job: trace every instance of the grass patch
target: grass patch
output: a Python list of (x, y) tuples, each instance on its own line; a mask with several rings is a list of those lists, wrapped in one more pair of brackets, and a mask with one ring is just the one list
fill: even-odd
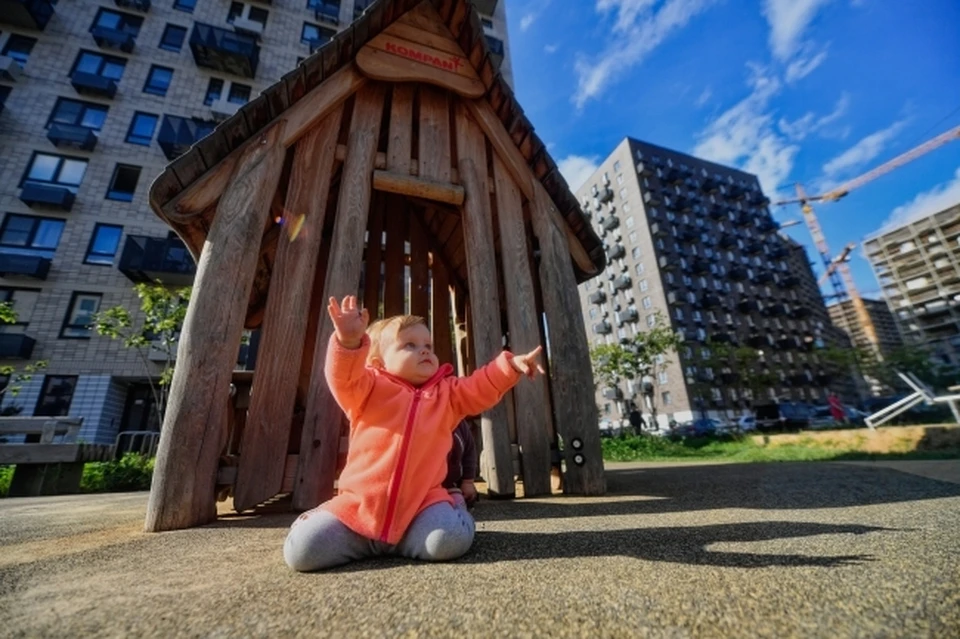
[[(118, 460), (103, 462), (92, 462), (85, 464), (79, 491), (87, 493), (126, 492), (146, 490), (150, 488), (154, 466), (154, 458), (132, 453), (128, 453)], [(0, 466), (0, 497), (7, 497), (15, 466)]]

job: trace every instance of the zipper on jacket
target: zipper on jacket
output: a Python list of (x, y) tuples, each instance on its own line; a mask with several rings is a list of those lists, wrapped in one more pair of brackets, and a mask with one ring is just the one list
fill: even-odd
[(416, 389), (403, 436), (398, 463), (391, 483), (390, 494), (383, 528), (380, 537), (380, 541), (387, 542), (388, 534), (394, 519), (401, 483), (411, 438), (413, 425), (419, 403), (421, 398), (422, 390)]

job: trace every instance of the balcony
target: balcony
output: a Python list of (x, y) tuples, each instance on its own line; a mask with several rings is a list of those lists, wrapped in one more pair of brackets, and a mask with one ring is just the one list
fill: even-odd
[(625, 290), (630, 289), (632, 285), (632, 281), (631, 277), (627, 275), (624, 275), (619, 277), (614, 281), (613, 285), (615, 290)]
[(603, 390), (602, 394), (605, 399), (615, 400), (622, 400), (624, 397), (622, 389), (618, 387), (609, 387)]
[(183, 154), (195, 143), (213, 131), (215, 127), (215, 123), (173, 116), (165, 115), (157, 137), (158, 143), (168, 160), (172, 160)]
[(651, 191), (646, 191), (643, 195), (643, 200), (645, 205), (652, 206), (660, 206), (662, 203), (662, 199), (658, 193)]
[(735, 247), (737, 244), (736, 237), (729, 233), (725, 233), (721, 235), (718, 243), (721, 248), (727, 249)]
[(84, 95), (88, 95), (111, 98), (115, 96), (117, 89), (117, 81), (113, 79), (90, 73), (78, 71), (75, 71), (71, 76), (71, 83), (77, 92)]
[(255, 77), (259, 59), (260, 48), (256, 43), (256, 39), (251, 36), (230, 31), (207, 24), (196, 22), (190, 37), (190, 47), (197, 65), (217, 71), (249, 78)]
[(743, 198), (746, 194), (745, 188), (738, 186), (731, 186), (727, 188), (726, 198), (733, 200), (738, 200)]
[(737, 226), (748, 226), (752, 224), (753, 220), (753, 216), (746, 212), (741, 211), (734, 216), (733, 223)]
[(23, 76), (23, 69), (19, 62), (13, 58), (8, 56), (0, 56), (0, 80), (3, 80), (11, 82), (16, 82)]
[(790, 310), (789, 316), (794, 319), (804, 319), (810, 317), (810, 310), (808, 307), (800, 306), (795, 306)]
[(736, 338), (735, 334), (724, 331), (720, 331), (722, 332), (717, 332), (711, 335), (711, 341), (716, 343), (727, 344), (732, 344), (736, 343)]
[(625, 247), (621, 244), (617, 244), (607, 250), (606, 255), (608, 262), (613, 260), (618, 259), (625, 257)]
[(23, 186), (21, 192), (20, 199), (29, 206), (33, 207), (38, 205), (59, 208), (65, 211), (71, 211), (75, 198), (75, 194), (65, 187), (48, 184), (28, 183)]
[(608, 322), (604, 321), (593, 325), (593, 332), (598, 335), (606, 335), (612, 333), (612, 325)]
[(25, 360), (30, 359), (36, 342), (34, 339), (23, 334), (13, 333), (0, 333), (0, 360), (20, 359)]
[(716, 221), (723, 219), (726, 215), (726, 209), (720, 206), (714, 206), (708, 208), (707, 215), (712, 219)]
[(638, 321), (639, 317), (638, 311), (635, 309), (629, 309), (624, 311), (623, 311), (616, 314), (616, 318), (619, 326), (623, 326), (624, 324)]
[(115, 0), (115, 3), (118, 7), (137, 10), (143, 12), (148, 12), (151, 8), (151, 0)]
[(233, 27), (236, 32), (252, 36), (257, 40), (261, 40), (265, 26), (263, 23), (248, 18), (236, 17), (233, 21)]
[(717, 307), (721, 305), (720, 297), (714, 294), (705, 294), (700, 297), (699, 304), (700, 309), (712, 309)]
[(55, 11), (53, 2), (49, 0), (0, 0), (0, 22), (25, 29), (43, 31)]
[(696, 258), (691, 261), (690, 266), (691, 271), (696, 274), (700, 274), (705, 273), (709, 271), (709, 263), (706, 259)]
[(588, 301), (592, 304), (598, 305), (604, 303), (607, 298), (605, 291), (599, 290), (592, 293), (588, 296)]
[(750, 347), (757, 348), (761, 348), (765, 347), (769, 345), (767, 336), (756, 333), (751, 333), (746, 340), (746, 342)]
[(796, 287), (799, 285), (800, 281), (799, 277), (795, 275), (788, 275), (782, 279), (780, 283), (783, 288), (791, 289)]
[(682, 212), (691, 210), (694, 203), (692, 199), (685, 197), (678, 197), (673, 200), (672, 207), (676, 211)]
[(612, 189), (605, 187), (600, 189), (597, 196), (601, 203), (606, 203), (612, 201), (614, 197), (614, 193)]
[(764, 314), (769, 317), (781, 317), (787, 315), (787, 309), (785, 304), (781, 303), (767, 305), (764, 309)]
[(787, 249), (782, 246), (777, 246), (769, 251), (768, 256), (772, 259), (781, 259), (787, 257)]
[(761, 271), (756, 275), (755, 282), (762, 284), (768, 284), (773, 282), (773, 274), (769, 271)]
[(745, 254), (750, 255), (754, 255), (760, 253), (762, 250), (762, 244), (756, 241), (751, 241), (745, 245), (743, 250)]
[(236, 102), (231, 102), (224, 98), (220, 98), (211, 102), (210, 109), (212, 114), (215, 119), (220, 120), (226, 119), (237, 113), (237, 111), (244, 105)]
[(713, 193), (717, 191), (720, 187), (720, 183), (716, 180), (712, 178), (705, 178), (700, 185), (700, 189), (705, 193)]
[(150, 282), (159, 281), (166, 285), (183, 286), (191, 285), (196, 271), (196, 265), (182, 241), (178, 237), (160, 238), (136, 235), (129, 235), (122, 251), (118, 269), (133, 282)]
[(762, 192), (752, 192), (747, 198), (747, 202), (751, 205), (757, 207), (763, 207), (769, 205), (770, 201)]
[(769, 217), (763, 217), (757, 226), (757, 230), (764, 232), (773, 232), (779, 230), (780, 226), (776, 221)]
[(663, 173), (662, 182), (670, 184), (674, 184), (681, 181), (682, 177), (680, 172), (678, 168), (668, 168)]
[(735, 372), (724, 372), (719, 375), (719, 378), (722, 383), (726, 385), (730, 385), (734, 384), (738, 382), (740, 378), (739, 374)]
[(749, 299), (740, 301), (737, 305), (737, 310), (742, 313), (747, 314), (752, 312), (756, 312), (759, 308), (759, 306), (756, 300)]
[(107, 49), (114, 49), (122, 51), (126, 53), (131, 53), (134, 49), (136, 40), (134, 36), (121, 30), (109, 28), (101, 26), (95, 26), (90, 31), (91, 35), (99, 47)]
[(308, 5), (314, 9), (315, 19), (319, 22), (335, 26), (339, 26), (339, 16), (340, 8), (339, 3), (316, 2)]
[(602, 224), (602, 228), (607, 232), (611, 231), (615, 229), (619, 226), (619, 218), (615, 215), (611, 215), (605, 219)]
[(667, 225), (666, 223), (656, 222), (650, 225), (651, 234), (655, 237), (666, 237), (669, 235)]
[(98, 142), (98, 138), (94, 130), (85, 127), (73, 125), (55, 123), (50, 125), (48, 130), (47, 137), (57, 148), (70, 147), (87, 151), (93, 150)]
[(647, 177), (651, 177), (654, 173), (654, 169), (649, 163), (639, 162), (636, 167), (637, 173), (642, 176)]
[(661, 269), (665, 270), (669, 270), (677, 268), (677, 263), (675, 260), (671, 260), (667, 255), (661, 255), (658, 259), (658, 264)]
[(51, 264), (51, 258), (34, 256), (5, 253), (0, 253), (0, 277), (23, 276), (41, 280), (47, 279)]

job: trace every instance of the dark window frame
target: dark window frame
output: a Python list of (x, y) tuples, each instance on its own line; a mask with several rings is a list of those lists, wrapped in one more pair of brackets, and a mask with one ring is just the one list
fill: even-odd
[[(165, 97), (171, 86), (175, 70), (172, 68), (154, 64), (150, 67), (142, 92), (150, 94)], [(169, 81), (161, 90), (160, 85), (154, 85), (154, 74), (159, 71), (169, 71)]]
[[(81, 49), (78, 53), (68, 75), (72, 76), (77, 71), (84, 56), (95, 58), (99, 58), (99, 63), (98, 68), (94, 75), (113, 80), (118, 83), (121, 80), (126, 68), (127, 59), (118, 56), (108, 55), (99, 52)], [(121, 67), (120, 76), (115, 78), (103, 75), (104, 66), (108, 63)]]
[[(31, 37), (13, 33), (8, 37), (0, 54), (10, 57), (17, 61), (21, 66), (25, 66), (28, 61), (33, 49), (37, 43), (37, 39)], [(15, 50), (10, 49), (14, 43), (20, 43), (26, 46)]]
[[(90, 339), (92, 335), (90, 328), (93, 324), (70, 324), (69, 322), (74, 312), (74, 308), (78, 299), (82, 296), (96, 297), (99, 301), (95, 313), (99, 311), (102, 304), (103, 294), (99, 292), (85, 291), (74, 291), (71, 296), (66, 313), (63, 319), (59, 335), (59, 339)], [(65, 334), (67, 330), (85, 331), (85, 334), (75, 334), (71, 335)]]
[[(137, 39), (143, 24), (143, 17), (118, 11), (107, 7), (100, 7), (91, 26), (90, 30), (101, 26), (107, 29), (111, 29), (131, 36)], [(101, 18), (107, 14), (119, 17), (119, 24), (116, 26), (104, 25), (100, 25)]]
[[(309, 22), (304, 22), (301, 31), (301, 35), (300, 42), (309, 46), (313, 46), (316, 44), (322, 45), (331, 41), (336, 35), (336, 30), (313, 23)], [(308, 38), (306, 33), (308, 29), (316, 29), (318, 38)]]
[[(32, 156), (25, 170), (18, 187), (22, 188), (26, 183), (33, 183), (43, 185), (69, 188), (74, 194), (78, 190), (89, 167), (89, 158), (76, 157), (41, 151), (35, 151)], [(52, 180), (43, 180), (29, 177), (37, 157), (42, 156), (57, 157), (60, 161), (55, 172), (58, 178), (63, 168), (65, 160), (69, 160), (81, 162), (85, 165), (84, 171), (84, 175), (78, 183), (74, 184)]]
[[(102, 223), (96, 223), (88, 245), (83, 262), (87, 265), (112, 267), (117, 255), (120, 250), (124, 227), (121, 225)], [(103, 253), (94, 251), (98, 233), (102, 229), (115, 229), (119, 230), (119, 235), (117, 239), (117, 243), (112, 253)], [(91, 257), (96, 257), (99, 256), (105, 258), (109, 257), (109, 261), (91, 261)]]
[[(136, 111), (133, 116), (125, 138), (125, 142), (143, 146), (150, 146), (156, 133), (158, 125), (160, 121), (160, 116), (149, 112)], [(135, 126), (140, 116), (149, 117), (154, 119), (149, 138), (145, 138), (141, 136), (136, 136), (134, 133)]]
[[(42, 387), (34, 409), (34, 416), (68, 416), (79, 380), (79, 376), (75, 375), (45, 375)], [(59, 409), (55, 411), (47, 410), (42, 410), (44, 401), (47, 397), (50, 391), (50, 387), (55, 379), (60, 382), (69, 380), (72, 385), (66, 405), (62, 407), (57, 403), (51, 404), (55, 408)]]
[[(182, 50), (183, 46), (187, 39), (188, 29), (177, 24), (167, 23), (161, 36), (158, 48), (169, 51), (178, 53)], [(179, 45), (167, 40), (169, 40), (170, 33), (180, 33)]]
[[(49, 117), (45, 128), (49, 129), (52, 124), (59, 123), (86, 128), (99, 133), (103, 127), (102, 123), (99, 128), (84, 125), (82, 123), (88, 110), (102, 110), (104, 122), (109, 111), (109, 106), (80, 100), (72, 98), (59, 97), (57, 100)], [(80, 105), (83, 109), (78, 115), (74, 122), (55, 122), (54, 118), (57, 114), (57, 112), (65, 103), (70, 103)]]
[(197, 5), (197, 0), (173, 0), (173, 9), (182, 11), (193, 14)]
[[(231, 82), (229, 91), (228, 91), (226, 100), (230, 103), (241, 104), (245, 104), (249, 102), (252, 94), (252, 86), (237, 82)], [(234, 92), (239, 89), (239, 93)]]
[[(225, 84), (223, 79), (211, 77), (208, 83), (204, 98), (204, 105), (209, 106), (222, 97)], [(216, 85), (217, 87), (214, 91), (213, 87)]]
[[(31, 251), (35, 253), (49, 253), (49, 257), (52, 258), (56, 251), (62, 238), (62, 234), (66, 224), (66, 220), (51, 217), (28, 215), (17, 213), (7, 213), (0, 225), (0, 250), (7, 249), (13, 249), (19, 251)], [(30, 219), (34, 224), (28, 233), (28, 238), (25, 244), (4, 243), (3, 239), (7, 231), (11, 219), (17, 218)], [(60, 233), (57, 239), (56, 245), (52, 249), (42, 246), (38, 247), (34, 245), (39, 230), (42, 222), (56, 222), (60, 224)]]
[[(105, 199), (123, 202), (132, 202), (136, 193), (136, 189), (139, 185), (139, 179), (142, 173), (143, 167), (121, 163), (116, 163), (108, 187)], [(129, 199), (119, 195), (128, 193), (116, 189), (116, 181), (120, 173), (123, 169), (136, 169), (137, 173), (136, 180), (133, 187), (133, 190), (129, 192)]]

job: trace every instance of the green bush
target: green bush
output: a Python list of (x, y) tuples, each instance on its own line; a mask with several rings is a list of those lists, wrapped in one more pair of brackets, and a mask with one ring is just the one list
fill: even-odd
[(132, 453), (127, 453), (119, 460), (104, 462), (92, 462), (85, 465), (81, 481), (81, 491), (87, 493), (140, 491), (149, 489), (154, 468), (154, 458)]
[(6, 497), (9, 491), (10, 485), (11, 485), (14, 468), (13, 466), (0, 466), (0, 497)]

